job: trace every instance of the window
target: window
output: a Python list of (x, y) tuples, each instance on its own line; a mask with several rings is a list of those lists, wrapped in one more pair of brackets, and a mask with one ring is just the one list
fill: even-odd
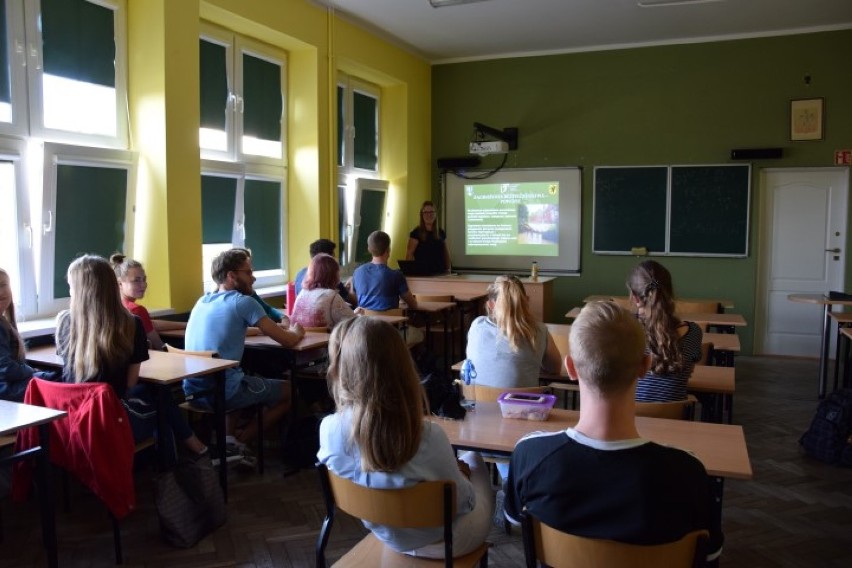
[(114, 147), (125, 147), (127, 135), (125, 61), (125, 5), (123, 0), (27, 0), (4, 0), (2, 8), (0, 62), (4, 65), (0, 80), (0, 130), (9, 133), (37, 136), (41, 138)]
[(0, 205), (0, 237), (4, 243), (0, 264), (11, 276), (19, 320), (37, 315), (51, 316), (67, 305), (66, 267), (80, 253), (91, 252), (107, 255), (118, 249), (131, 253), (134, 153), (123, 150), (127, 145), (125, 26), (126, 0), (0, 0)]
[(94, 152), (85, 148), (49, 144), (45, 146), (44, 164), (44, 194), (42, 206), (42, 239), (39, 311), (52, 313), (66, 307), (69, 294), (65, 270), (73, 259), (84, 253), (98, 254), (108, 258), (114, 251), (132, 251), (134, 186), (133, 185), (135, 163), (133, 153), (115, 150)]
[(383, 229), (388, 183), (380, 179), (379, 166), (379, 122), (380, 88), (340, 72), (337, 87), (337, 139), (339, 239), (339, 260), (341, 264), (369, 262), (370, 258), (366, 248), (366, 239), (372, 231)]
[(282, 163), (285, 155), (283, 142), (285, 66), (284, 54), (264, 45), (210, 26), (204, 26), (200, 43), (200, 84), (201, 124), (199, 138), (203, 157), (223, 160)]
[(211, 288), (210, 263), (218, 253), (233, 246), (250, 248), (252, 252), (257, 288), (284, 283), (286, 217), (284, 208), (286, 201), (285, 137), (284, 132), (285, 54), (273, 48), (213, 26), (203, 25), (200, 41), (200, 141), (202, 160), (202, 254), (205, 289)]
[(222, 251), (237, 246), (251, 249), (257, 287), (281, 284), (284, 280), (284, 235), (286, 231), (283, 184), (280, 178), (274, 178), (274, 172), (245, 174), (234, 168), (217, 171), (212, 168), (217, 165), (204, 162), (210, 169), (204, 171), (201, 178), (202, 194), (203, 274), (205, 289), (210, 289), (213, 285), (210, 268), (213, 258)]

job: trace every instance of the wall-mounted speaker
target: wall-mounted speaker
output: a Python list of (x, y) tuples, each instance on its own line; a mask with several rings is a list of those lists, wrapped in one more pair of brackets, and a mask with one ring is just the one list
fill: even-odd
[(752, 160), (775, 159), (783, 158), (783, 148), (749, 148), (747, 149), (735, 149), (731, 150), (730, 158), (733, 160)]
[(439, 169), (450, 170), (473, 168), (479, 166), (481, 162), (480, 158), (477, 156), (463, 156), (459, 157), (455, 157), (437, 158), (437, 165)]

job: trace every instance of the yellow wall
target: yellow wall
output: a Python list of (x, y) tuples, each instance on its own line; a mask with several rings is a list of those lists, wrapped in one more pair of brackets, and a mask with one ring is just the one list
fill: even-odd
[(129, 47), (129, 97), (133, 148), (139, 152), (135, 256), (146, 265), (150, 283), (147, 305), (189, 310), (201, 292), (201, 263), (200, 164), (198, 143), (199, 109), (198, 37), (202, 19), (287, 51), (288, 57), (287, 141), (288, 229), (286, 237), (289, 275), (308, 262), (308, 243), (322, 236), (336, 240), (336, 74), (338, 69), (381, 86), (381, 124), (380, 172), (391, 183), (390, 214), (386, 225), (393, 240), (395, 256), (403, 256), (409, 228), (415, 224), (419, 202), (431, 195), (430, 180), (431, 71), (428, 63), (303, 0), (180, 0), (130, 0), (128, 13)]

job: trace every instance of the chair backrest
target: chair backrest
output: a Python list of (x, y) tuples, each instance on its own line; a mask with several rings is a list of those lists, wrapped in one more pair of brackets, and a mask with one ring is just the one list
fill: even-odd
[(415, 299), (419, 302), (454, 302), (454, 295), (437, 295), (415, 294)]
[(564, 359), (569, 353), (569, 338), (571, 325), (565, 324), (559, 324), (547, 323), (546, 326), (556, 345), (562, 359)]
[(689, 395), (686, 400), (669, 402), (637, 402), (635, 415), (646, 417), (675, 419), (680, 420), (692, 420), (694, 413), (694, 407), (697, 400), (693, 395)]
[(215, 351), (189, 351), (178, 348), (165, 343), (166, 352), (170, 353), (174, 353), (192, 356), (219, 358), (219, 354)]
[(555, 568), (584, 568), (594, 566), (604, 566), (608, 568), (688, 568), (702, 565), (706, 552), (706, 544), (709, 534), (707, 530), (699, 530), (688, 533), (679, 540), (659, 545), (639, 545), (622, 543), (610, 540), (587, 538), (561, 532), (541, 522), (527, 513), (521, 513), (524, 547), (527, 567), (536, 567), (536, 561)]
[(403, 316), (405, 311), (401, 308), (393, 308), (386, 310), (373, 310), (369, 309), (361, 308), (361, 312), (365, 315), (375, 315), (398, 316)]
[(695, 363), (696, 365), (705, 366), (710, 364), (714, 349), (714, 346), (712, 342), (703, 342), (701, 352), (701, 358)]
[(680, 315), (700, 313), (704, 314), (713, 313), (711, 314), (719, 313), (720, 309), (720, 304), (716, 302), (681, 300), (675, 300), (675, 313)]
[(500, 395), (505, 392), (520, 393), (540, 393), (551, 392), (548, 386), (531, 387), (507, 388), (493, 387), (477, 384), (462, 384), (464, 399), (482, 402), (496, 402)]
[(327, 326), (303, 326), (304, 331), (309, 332), (313, 332), (328, 333), (329, 329)]
[[(326, 508), (326, 516), (317, 544), (317, 565), (325, 566), (324, 552), (334, 518), (335, 510), (339, 509), (359, 519), (381, 525), (404, 528), (444, 527), (445, 555), (448, 561), (448, 566), (452, 566), (452, 522), (456, 512), (455, 484), (451, 480), (423, 481), (409, 487), (397, 489), (376, 489), (359, 485), (332, 472), (323, 464), (317, 464)], [(444, 503), (440, 508), (435, 503)]]

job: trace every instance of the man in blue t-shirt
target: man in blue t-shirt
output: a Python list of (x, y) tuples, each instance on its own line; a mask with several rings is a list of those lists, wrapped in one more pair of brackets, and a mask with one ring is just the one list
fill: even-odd
[(367, 242), (368, 249), (372, 257), (372, 262), (358, 267), (353, 274), (353, 288), (358, 300), (359, 307), (376, 311), (384, 311), (399, 307), (399, 301), (403, 300), (410, 309), (417, 309), (417, 302), (413, 294), (409, 291), (405, 277), (402, 273), (387, 266), (391, 251), (389, 235), (381, 231), (375, 231), (369, 235)]
[[(233, 249), (220, 253), (212, 262), (212, 276), (219, 289), (201, 297), (193, 308), (186, 328), (185, 348), (192, 351), (214, 351), (223, 358), (238, 361), (242, 359), (247, 327), (255, 327), (286, 348), (296, 345), (304, 335), (304, 331), (297, 323), (290, 327), (288, 321), (278, 325), (269, 318), (259, 303), (252, 298), (254, 279), (251, 258), (245, 249)], [(263, 414), (265, 428), (278, 422), (290, 409), (290, 386), (288, 381), (269, 379), (245, 374), (241, 367), (226, 370), (225, 394), (227, 410), (242, 408), (261, 403), (267, 407)], [(228, 442), (242, 446), (257, 435), (256, 422), (252, 420), (243, 431), (235, 433), (236, 424), (228, 420)], [(209, 390), (211, 382), (203, 378), (189, 378), (182, 383), (187, 395)], [(195, 399), (196, 403), (212, 408), (214, 395), (208, 394)]]
[(643, 328), (629, 312), (611, 302), (591, 302), (586, 305), (572, 326), (569, 341), (570, 353), (564, 361), (569, 377), (579, 383), (582, 403), (579, 420), (575, 427), (559, 432), (534, 434), (519, 441), (512, 455), (504, 505), (506, 518), (517, 525), (522, 510), (557, 530), (578, 536), (644, 545), (672, 542), (695, 530), (708, 529), (710, 534), (706, 562), (715, 565), (722, 548), (721, 518), (714, 505), (710, 480), (702, 463), (688, 452), (657, 444), (641, 437), (635, 425), (635, 391), (638, 378), (644, 376), (650, 364), (650, 356), (645, 353), (645, 334)]

